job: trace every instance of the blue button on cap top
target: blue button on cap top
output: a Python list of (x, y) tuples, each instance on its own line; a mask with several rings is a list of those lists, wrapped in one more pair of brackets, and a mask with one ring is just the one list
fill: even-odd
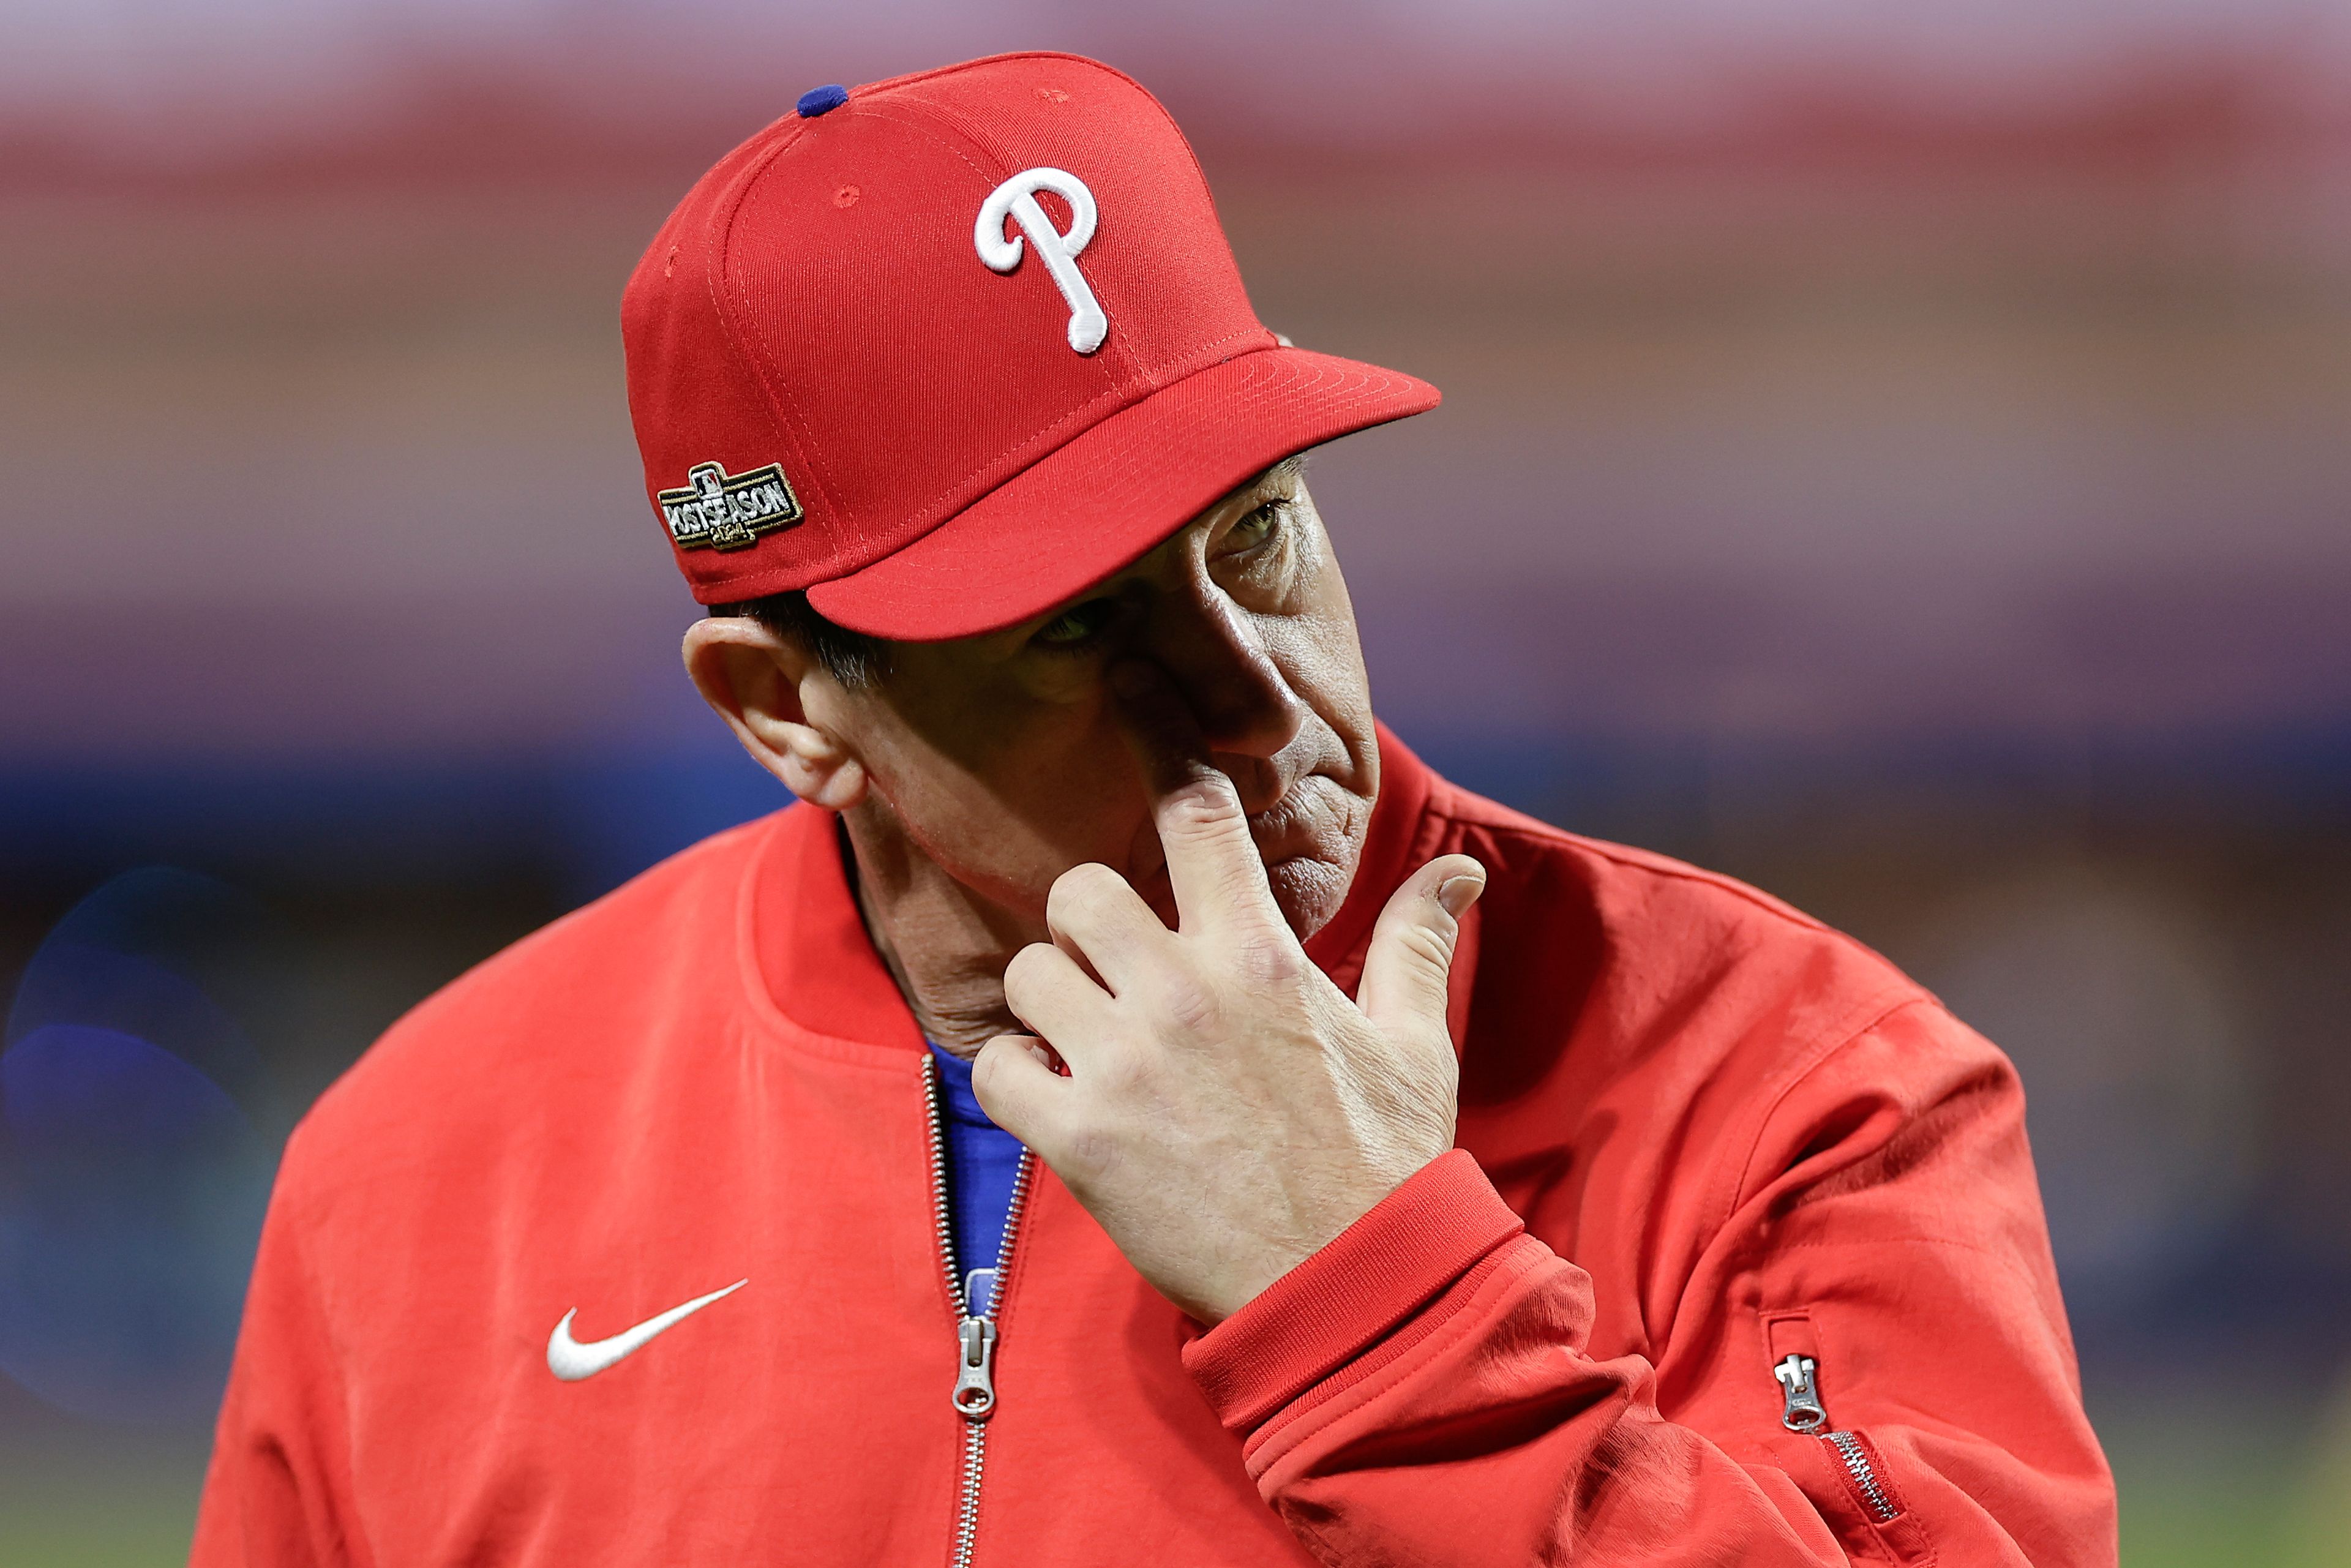
[(815, 118), (829, 112), (846, 102), (849, 96), (846, 87), (837, 84), (827, 84), (804, 92), (797, 100), (797, 113), (803, 118)]

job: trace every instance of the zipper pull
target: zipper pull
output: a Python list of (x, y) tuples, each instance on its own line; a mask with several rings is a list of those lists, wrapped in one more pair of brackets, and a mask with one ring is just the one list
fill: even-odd
[(992, 1376), (992, 1364), (999, 1333), (995, 1322), (986, 1318), (966, 1315), (959, 1323), (959, 1371), (951, 1399), (956, 1410), (969, 1421), (985, 1420), (993, 1409), (997, 1397)]
[(1819, 1397), (1815, 1380), (1816, 1362), (1812, 1357), (1791, 1354), (1773, 1367), (1773, 1376), (1784, 1386), (1783, 1425), (1789, 1431), (1811, 1435), (1827, 1423), (1827, 1416)]

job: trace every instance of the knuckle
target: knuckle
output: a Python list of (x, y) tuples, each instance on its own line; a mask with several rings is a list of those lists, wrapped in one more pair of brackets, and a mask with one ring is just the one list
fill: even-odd
[(1097, 1119), (1090, 1118), (1063, 1130), (1059, 1139), (1055, 1172), (1075, 1189), (1099, 1185), (1113, 1170), (1122, 1154), (1121, 1141)]
[(1213, 1028), (1222, 1016), (1223, 1006), (1215, 989), (1193, 974), (1178, 971), (1162, 976), (1154, 986), (1158, 1012), (1177, 1030), (1185, 1032), (1204, 1032)]
[(1058, 950), (1047, 944), (1039, 943), (1027, 946), (1014, 955), (1004, 972), (1004, 987), (1007, 998), (1017, 1006), (1020, 998), (1035, 996), (1053, 967)]
[(1294, 943), (1259, 938), (1243, 944), (1235, 958), (1235, 967), (1242, 980), (1255, 989), (1290, 988), (1302, 978), (1309, 963)]
[(1113, 1102), (1134, 1098), (1145, 1089), (1149, 1074), (1147, 1067), (1138, 1052), (1131, 1050), (1117, 1050), (1102, 1053), (1102, 1060), (1092, 1064), (1090, 1074), (1105, 1098)]
[(1111, 883), (1122, 882), (1117, 873), (1102, 863), (1088, 862), (1071, 867), (1056, 878), (1048, 894), (1048, 920), (1065, 915), (1080, 915), (1102, 908), (1112, 894)]
[(1081, 916), (1087, 906), (1083, 873), (1086, 867), (1080, 865), (1064, 872), (1055, 878), (1048, 892), (1046, 902), (1047, 925), (1057, 933), (1065, 931), (1072, 919)]
[(1395, 937), (1400, 947), (1408, 955), (1424, 965), (1441, 969), (1449, 967), (1454, 955), (1458, 938), (1458, 927), (1448, 919), (1441, 928), (1416, 921), (1407, 923)]
[(1007, 1054), (1019, 1047), (999, 1041), (990, 1041), (975, 1059), (973, 1069), (973, 1082), (975, 1092), (984, 1100), (997, 1096), (1002, 1088), (1007, 1069)]

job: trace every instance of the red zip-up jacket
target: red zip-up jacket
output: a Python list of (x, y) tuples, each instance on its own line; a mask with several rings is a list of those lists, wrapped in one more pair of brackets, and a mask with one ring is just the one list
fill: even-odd
[[(1490, 870), (1455, 960), (1452, 1021), (1462, 1061), (1458, 1145), (1225, 1323), (1203, 1333), (1148, 1288), (1063, 1186), (1038, 1170), (1000, 1289), (993, 1413), (975, 1425), (950, 1405), (962, 1350), (939, 1250), (921, 1036), (861, 927), (833, 818), (800, 806), (708, 840), (486, 963), (415, 1009), (319, 1102), (289, 1143), (260, 1249), (195, 1540), (200, 1568), (526, 1563), (1097, 1564), (2113, 1563), (2113, 1485), (2085, 1415), (2010, 1063), (1863, 946), (1729, 879), (1549, 828), (1444, 783), (1384, 732), (1384, 785), (1353, 895), (1309, 951), (1349, 991), (1388, 891), (1433, 855), (1462, 850)], [(740, 1281), (588, 1375), (552, 1374), (550, 1334), (600, 1344)]]

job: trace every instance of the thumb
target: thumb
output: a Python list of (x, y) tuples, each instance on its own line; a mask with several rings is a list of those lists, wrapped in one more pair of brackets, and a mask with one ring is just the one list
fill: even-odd
[(1455, 954), (1460, 917), (1484, 891), (1487, 874), (1479, 862), (1466, 855), (1449, 854), (1430, 862), (1395, 892), (1380, 916), (1370, 943), (1357, 999), (1362, 1012), (1384, 1032), (1445, 1026), (1449, 969)]

